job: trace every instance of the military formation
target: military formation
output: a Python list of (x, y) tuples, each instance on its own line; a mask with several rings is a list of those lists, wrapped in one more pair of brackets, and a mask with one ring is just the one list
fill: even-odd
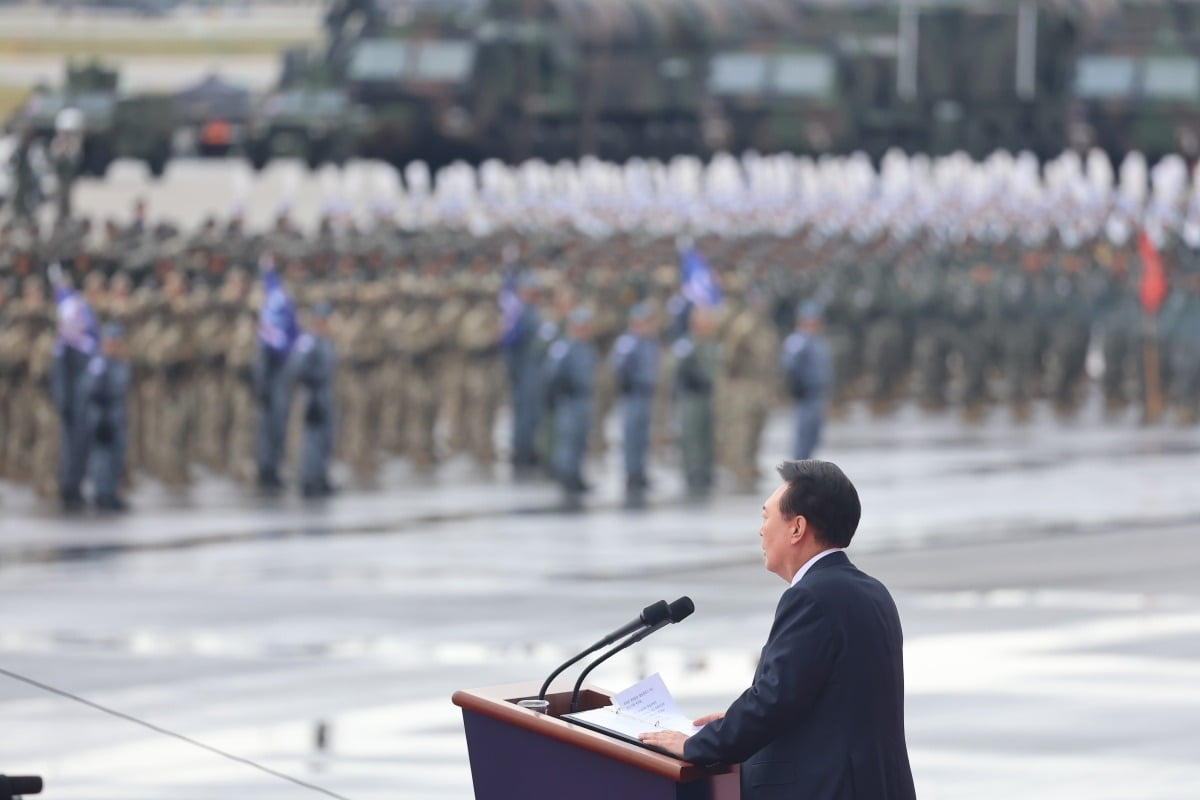
[[(1095, 380), (1110, 414), (1137, 404), (1148, 421), (1170, 409), (1182, 424), (1197, 421), (1200, 397), (1200, 196), (1184, 162), (1168, 158), (1151, 168), (1135, 153), (1116, 170), (1098, 153), (1082, 161), (1070, 153), (1047, 165), (1001, 153), (988, 160), (910, 158), (893, 152), (876, 168), (863, 158), (813, 160), (784, 156), (653, 162), (452, 166), (432, 175), (418, 163), (377, 196), (330, 200), (311, 229), (292, 220), (285, 201), (268, 229), (249, 230), (241, 207), (187, 231), (151, 218), (141, 202), (126, 221), (62, 217), (52, 226), (11, 214), (0, 231), (0, 475), (77, 509), (88, 485), (97, 508), (123, 508), (121, 488), (145, 476), (184, 489), (201, 473), (222, 474), (269, 492), (291, 486), (311, 498), (331, 493), (330, 463), (340, 460), (355, 486), (373, 486), (386, 460), (403, 457), (417, 473), (431, 473), (448, 457), (465, 453), (485, 471), (503, 456), (518, 480), (554, 479), (572, 499), (589, 490), (590, 457), (618, 444), (630, 504), (645, 502), (653, 460), (677, 465), (691, 494), (703, 497), (723, 482), (749, 492), (759, 478), (763, 427), (770, 412), (790, 406), (795, 426), (793, 452), (768, 455), (805, 457), (817, 450), (825, 414), (844, 415), (858, 402), (880, 415), (911, 399), (930, 411), (956, 409), (971, 422), (1003, 403), (1021, 421), (1042, 401), (1064, 418), (1077, 412)], [(606, 421), (616, 413), (621, 434), (610, 443)]]

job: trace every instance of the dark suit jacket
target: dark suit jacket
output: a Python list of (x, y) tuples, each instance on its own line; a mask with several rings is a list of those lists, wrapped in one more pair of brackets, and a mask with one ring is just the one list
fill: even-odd
[(902, 647), (902, 630), (895, 605), (884, 585), (855, 568), (842, 551), (822, 557), (798, 583), (783, 593), (751, 687), (732, 703), (723, 720), (712, 722), (685, 742), (684, 758), (697, 764), (742, 763), (742, 800), (916, 800), (905, 740)]

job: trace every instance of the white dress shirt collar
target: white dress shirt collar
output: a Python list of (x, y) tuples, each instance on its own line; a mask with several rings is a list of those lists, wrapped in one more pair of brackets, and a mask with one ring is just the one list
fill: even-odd
[(833, 553), (844, 551), (845, 548), (830, 548), (819, 553), (808, 560), (796, 573), (791, 582), (791, 586), (796, 586), (799, 582), (815, 563), (824, 557)]

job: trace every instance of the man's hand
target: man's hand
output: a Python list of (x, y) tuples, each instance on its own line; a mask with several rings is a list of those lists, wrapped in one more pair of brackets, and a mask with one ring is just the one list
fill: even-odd
[[(640, 734), (639, 739), (643, 742), (659, 748), (683, 759), (684, 744), (688, 738), (685, 734), (675, 731), (658, 731)], [(721, 719), (725, 716), (725, 712), (714, 712), (693, 720), (694, 726), (701, 727), (711, 722)]]
[(643, 742), (663, 750), (680, 758), (683, 758), (684, 745), (687, 739), (685, 734), (675, 731), (658, 731), (640, 734), (639, 739)]

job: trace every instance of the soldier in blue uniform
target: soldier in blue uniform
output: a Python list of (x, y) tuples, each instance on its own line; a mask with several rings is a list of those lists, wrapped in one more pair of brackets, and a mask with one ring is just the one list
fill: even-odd
[(313, 310), (313, 321), (310, 332), (306, 332), (299, 337), (291, 353), (289, 368), (294, 378), (305, 390), (303, 441), (301, 459), (301, 490), (304, 497), (311, 498), (327, 496), (334, 492), (328, 477), (328, 469), (335, 438), (335, 381), (336, 357), (330, 323), (332, 309), (328, 303), (320, 303)]
[(294, 309), (271, 260), (267, 258), (259, 265), (264, 281), (264, 298), (259, 317), (258, 342), (254, 377), (260, 412), (257, 446), (258, 486), (264, 489), (280, 489), (283, 485), (278, 471), (282, 462), (290, 405), (290, 383), (286, 369), (289, 355), (298, 334)]
[(611, 358), (617, 376), (621, 397), (623, 432), (622, 442), (626, 480), (627, 503), (635, 507), (643, 502), (648, 483), (646, 471), (646, 456), (648, 450), (653, 401), (659, 369), (659, 345), (655, 320), (648, 304), (640, 303), (630, 310), (627, 331), (616, 340)]
[(60, 500), (64, 510), (77, 511), (83, 508), (82, 484), (87, 470), (89, 435), (86, 418), (87, 398), (84, 384), (89, 362), (97, 350), (99, 337), (95, 317), (83, 297), (71, 287), (58, 264), (53, 264), (50, 276), (55, 288), (58, 329), (58, 336), (55, 344), (51, 377), (51, 391), (60, 422), (60, 452), (58, 476)]
[(544, 401), (542, 380), (537, 342), (541, 321), (536, 304), (538, 288), (533, 276), (523, 273), (516, 278), (517, 288), (515, 297), (502, 302), (503, 329), (501, 339), (510, 381), (512, 416), (512, 449), (511, 458), (514, 470), (519, 475), (527, 475), (537, 464), (535, 441)]
[(126, 357), (122, 327), (115, 323), (109, 323), (102, 329), (101, 352), (90, 360), (84, 386), (87, 403), (87, 424), (90, 439), (89, 472), (95, 494), (94, 505), (99, 511), (124, 511), (128, 507), (118, 493), (124, 471), (128, 429), (127, 402), (131, 380), (130, 367)]
[(582, 471), (589, 430), (595, 369), (598, 356), (592, 341), (591, 312), (584, 308), (576, 308), (568, 316), (567, 337), (556, 341), (550, 348), (547, 366), (547, 386), (553, 399), (554, 419), (553, 467), (556, 478), (571, 499), (588, 490), (583, 478)]
[(832, 383), (832, 357), (830, 347), (822, 332), (821, 309), (814, 303), (805, 303), (798, 308), (796, 329), (784, 342), (780, 358), (780, 367), (793, 403), (794, 436), (793, 459), (810, 459), (819, 442), (823, 421), (826, 395)]

